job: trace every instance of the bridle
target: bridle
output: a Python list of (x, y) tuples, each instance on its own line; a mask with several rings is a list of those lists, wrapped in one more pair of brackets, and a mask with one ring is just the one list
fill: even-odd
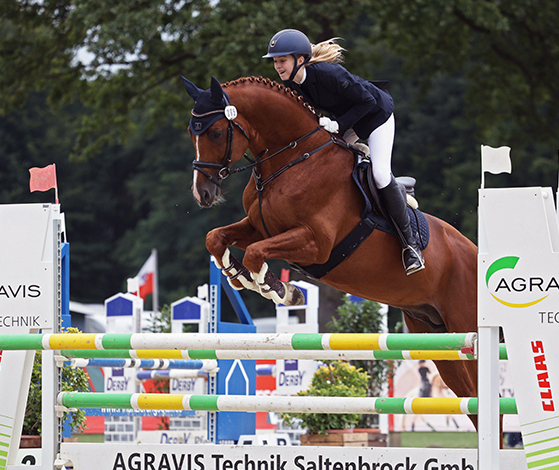
[[(247, 133), (240, 124), (233, 120), (238, 116), (236, 107), (232, 106), (225, 94), (227, 105), (222, 109), (212, 111), (202, 114), (197, 114), (192, 111), (193, 117), (202, 117), (221, 112), (228, 121), (227, 138), (225, 153), (221, 163), (213, 162), (206, 162), (197, 160), (193, 161), (193, 169), (200, 172), (211, 182), (220, 188), (222, 183), (230, 174), (241, 172), (248, 169), (252, 170), (259, 201), (260, 216), (265, 231), (269, 238), (271, 235), (264, 220), (262, 209), (263, 191), (265, 186), (293, 166), (306, 160), (313, 154), (334, 143), (343, 147), (350, 148), (346, 142), (331, 135), (328, 141), (309, 151), (288, 163), (264, 180), (261, 176), (261, 164), (287, 150), (296, 148), (299, 143), (307, 139), (324, 128), (319, 126), (306, 134), (285, 146), (268, 149), (264, 149), (254, 160), (245, 153), (243, 156), (250, 164), (235, 169), (231, 168), (234, 131), (234, 125), (239, 129), (250, 144), (250, 139)], [(219, 169), (216, 176), (207, 172), (204, 168)], [(273, 153), (265, 157), (271, 150), (277, 150)]]
[[(194, 169), (200, 172), (210, 181), (214, 184), (220, 187), (223, 180), (227, 178), (231, 173), (235, 172), (230, 167), (232, 160), (232, 148), (234, 132), (234, 125), (240, 130), (249, 143), (250, 141), (249, 136), (240, 124), (233, 120), (237, 115), (237, 111), (235, 107), (228, 104), (224, 109), (215, 110), (202, 114), (198, 114), (192, 111), (193, 117), (204, 117), (212, 114), (223, 113), (228, 120), (227, 139), (225, 153), (221, 163), (213, 162), (207, 162), (196, 160), (192, 163)], [(217, 177), (207, 172), (204, 168), (219, 169), (217, 173)], [(253, 161), (245, 152), (244, 156), (248, 161)]]

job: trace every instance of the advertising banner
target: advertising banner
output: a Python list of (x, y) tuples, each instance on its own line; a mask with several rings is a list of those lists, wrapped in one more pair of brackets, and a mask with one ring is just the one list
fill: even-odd
[[(45, 332), (51, 332), (54, 327), (55, 307), (60, 287), (58, 278), (61, 216), (59, 206), (48, 204), (0, 205), (0, 208), (0, 314), (0, 334), (19, 334)], [(0, 434), (0, 444), (6, 453), (8, 464), (14, 464), (16, 458), (27, 399), (35, 351), (0, 351), (0, 383), (10, 385), (0, 388), (0, 425), (3, 430)]]
[[(153, 445), (145, 444), (109, 446), (102, 447), (96, 444), (62, 443), (61, 456), (62, 460), (71, 459), (75, 469), (90, 468), (91, 462), (95, 462), (96, 468), (123, 470), (174, 469), (193, 470), (252, 470), (257, 469), (280, 470), (411, 470), (477, 470), (477, 449), (444, 449), (392, 448), (285, 446), (254, 446), (202, 445), (193, 446), (183, 445)], [(519, 451), (503, 451), (501, 468), (509, 470), (526, 469), (526, 464), (517, 460)]]
[(502, 327), (506, 344), (526, 456), (529, 468), (551, 468), (559, 463), (558, 429), (559, 422), (559, 326), (559, 228), (551, 188), (532, 187), (528, 188), (480, 189), (479, 217), (480, 221), (479, 258), (478, 265), (479, 327)]

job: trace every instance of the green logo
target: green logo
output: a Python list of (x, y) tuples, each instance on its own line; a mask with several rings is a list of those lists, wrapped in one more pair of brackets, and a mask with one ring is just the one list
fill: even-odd
[[(489, 289), (489, 280), (495, 273), (504, 269), (515, 269), (516, 266), (520, 258), (515, 256), (507, 256), (509, 257), (504, 257), (497, 260), (490, 265), (486, 273), (486, 285)], [(523, 308), (535, 305), (548, 297), (548, 295), (533, 301), (525, 303), (513, 303), (502, 300), (492, 293), (490, 293), (493, 298), (503, 305), (514, 308)], [(523, 288), (525, 288), (526, 284), (523, 284)], [(551, 285), (551, 281), (548, 287), (548, 289)], [(530, 287), (532, 284), (530, 280)], [(539, 280), (542, 278), (536, 278)], [(519, 288), (514, 290), (520, 290)], [(518, 278), (523, 281), (525, 280)]]

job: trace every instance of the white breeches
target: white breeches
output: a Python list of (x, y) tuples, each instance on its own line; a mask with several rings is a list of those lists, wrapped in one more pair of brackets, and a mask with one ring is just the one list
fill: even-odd
[[(393, 113), (386, 122), (372, 132), (368, 138), (368, 144), (370, 151), (370, 157), (372, 162), (373, 176), (376, 184), (379, 189), (385, 188), (390, 183), (392, 174), (391, 171), (391, 161), (395, 130), (395, 121)], [(356, 142), (358, 138), (353, 129), (349, 129), (343, 137), (348, 143), (352, 144)]]

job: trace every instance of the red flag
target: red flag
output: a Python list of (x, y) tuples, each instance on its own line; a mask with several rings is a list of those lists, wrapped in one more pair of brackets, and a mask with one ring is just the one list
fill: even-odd
[(156, 268), (156, 259), (154, 254), (152, 253), (146, 261), (140, 270), (137, 276), (139, 283), (139, 296), (145, 300), (148, 294), (153, 294), (154, 290), (154, 279)]
[(30, 192), (39, 191), (46, 191), (55, 188), (55, 201), (58, 205), (58, 192), (56, 174), (56, 167), (54, 163), (43, 168), (34, 167), (29, 169), (30, 175)]
[(154, 284), (153, 279), (154, 272), (149, 272), (151, 273), (148, 273), (143, 277), (140, 279), (145, 283), (141, 285), (140, 284), (139, 295), (140, 297), (145, 300), (147, 296), (148, 295), (153, 293)]

